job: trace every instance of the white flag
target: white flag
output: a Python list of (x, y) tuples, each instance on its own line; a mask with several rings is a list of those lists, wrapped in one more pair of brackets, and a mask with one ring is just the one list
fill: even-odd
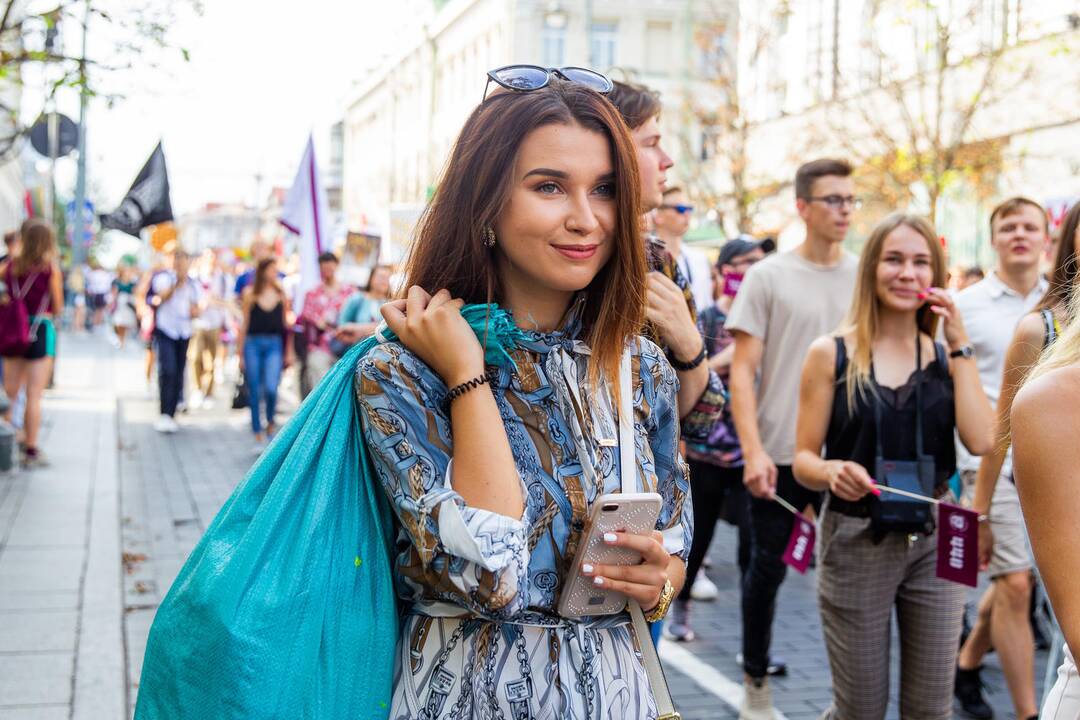
[(310, 134), (304, 154), (293, 184), (286, 198), (279, 222), (290, 231), (299, 235), (300, 273), (299, 296), (302, 300), (306, 292), (320, 284), (318, 256), (323, 252), (332, 250), (329, 233), (327, 201), (316, 161), (313, 140)]

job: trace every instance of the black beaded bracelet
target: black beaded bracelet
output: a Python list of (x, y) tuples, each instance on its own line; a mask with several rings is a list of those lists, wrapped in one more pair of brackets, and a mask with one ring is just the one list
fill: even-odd
[(455, 386), (449, 390), (446, 396), (447, 404), (468, 392), (482, 385), (489, 383), (491, 378), (491, 371), (488, 370), (482, 375)]
[(702, 348), (696, 357), (692, 360), (688, 362), (684, 362), (680, 360), (668, 349), (666, 355), (671, 365), (678, 371), (686, 372), (696, 369), (706, 358), (706, 349), (704, 343), (702, 343)]

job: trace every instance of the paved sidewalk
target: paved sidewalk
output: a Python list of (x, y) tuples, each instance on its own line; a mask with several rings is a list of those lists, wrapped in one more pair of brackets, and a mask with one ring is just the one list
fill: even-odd
[[(63, 336), (56, 388), (47, 394), (42, 445), (53, 462), (49, 468), (0, 476), (0, 720), (114, 720), (130, 716), (136, 696), (146, 636), (156, 608), (191, 548), (254, 460), (247, 412), (229, 409), (230, 384), (219, 389), (216, 407), (183, 414), (180, 433), (164, 437), (151, 429), (157, 414), (156, 391), (146, 385), (139, 347), (117, 352), (100, 337)], [(686, 720), (735, 718), (741, 695), (741, 672), (733, 660), (741, 637), (733, 531), (721, 523), (712, 550), (713, 568), (707, 572), (721, 591), (716, 602), (695, 604), (693, 621), (699, 640), (689, 644), (662, 643), (661, 652), (677, 705)], [(830, 679), (815, 599), (812, 570), (804, 577), (791, 572), (780, 593), (773, 651), (788, 660), (791, 674), (772, 683), (778, 709), (790, 720), (815, 718), (830, 702)], [(998, 719), (1012, 718), (1011, 706), (996, 655), (989, 655), (985, 675)], [(295, 403), (287, 379), (283, 391), (282, 421)], [(895, 694), (897, 663), (894, 659), (890, 719), (898, 717)], [(1037, 679), (1041, 681), (1046, 654), (1037, 657)]]

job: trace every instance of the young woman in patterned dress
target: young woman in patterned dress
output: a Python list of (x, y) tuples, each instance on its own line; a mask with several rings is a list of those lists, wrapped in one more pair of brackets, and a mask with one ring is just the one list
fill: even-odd
[[(553, 73), (539, 90), (496, 90), (468, 118), (415, 241), (408, 267), (408, 295), (383, 307), (383, 317), (402, 342), (381, 344), (359, 363), (356, 384), (366, 444), (397, 517), (397, 595), (404, 611), (390, 718), (655, 718), (655, 703), (627, 614), (571, 620), (557, 615), (558, 600), (596, 498), (621, 489), (621, 471), (633, 471), (638, 491), (658, 491), (664, 501), (655, 532), (644, 535), (619, 533), (615, 543), (641, 552), (641, 565), (591, 568), (595, 583), (624, 592), (649, 613), (681, 588), (693, 525), (686, 471), (678, 452), (677, 381), (660, 348), (636, 335), (644, 320), (646, 260), (640, 237), (637, 169), (632, 141), (617, 113), (598, 91)], [(516, 371), (485, 369), (483, 349), (459, 311), (463, 304), (493, 302), (508, 310), (526, 338), (513, 353)], [(636, 465), (620, 469), (614, 412), (619, 363), (626, 348), (631, 352)], [(449, 400), (447, 390), (486, 376), (485, 382)]]

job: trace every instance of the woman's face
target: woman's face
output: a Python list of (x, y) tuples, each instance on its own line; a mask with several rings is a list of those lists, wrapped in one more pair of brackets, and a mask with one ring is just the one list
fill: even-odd
[(278, 269), (276, 261), (268, 264), (264, 269), (262, 278), (263, 282), (269, 283), (276, 279), (278, 271)]
[(390, 292), (390, 271), (386, 268), (375, 268), (372, 272), (369, 288), (369, 293), (376, 297), (388, 297)]
[(915, 311), (925, 303), (917, 296), (933, 283), (932, 257), (927, 241), (920, 233), (904, 224), (895, 229), (885, 238), (877, 267), (877, 298), (885, 306), (898, 311)]
[(523, 140), (512, 172), (510, 197), (494, 228), (497, 240), (495, 251), (502, 285), (508, 291), (549, 291), (571, 294), (588, 286), (615, 252), (613, 235), (616, 219), (615, 178), (609, 142), (603, 134), (572, 124), (544, 126), (533, 131)]

